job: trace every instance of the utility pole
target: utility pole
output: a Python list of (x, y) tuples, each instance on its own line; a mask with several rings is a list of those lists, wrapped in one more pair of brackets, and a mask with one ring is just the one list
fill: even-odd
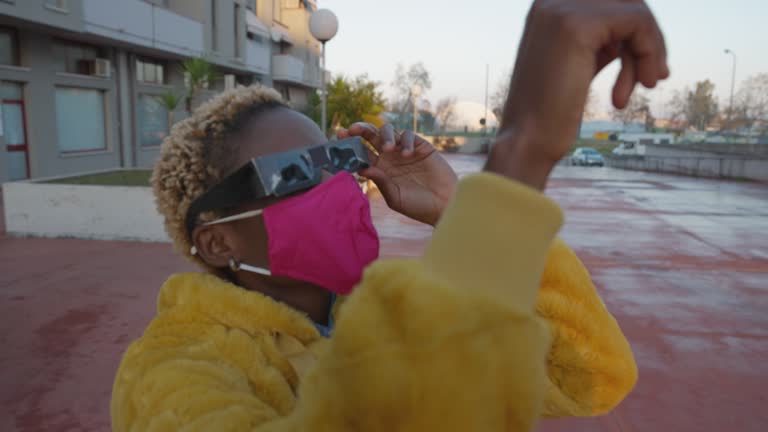
[(486, 64), (486, 75), (485, 98), (485, 112), (484, 116), (485, 122), (483, 126), (483, 135), (486, 135), (487, 131), (488, 119), (488, 103), (489, 81), (489, 64)]

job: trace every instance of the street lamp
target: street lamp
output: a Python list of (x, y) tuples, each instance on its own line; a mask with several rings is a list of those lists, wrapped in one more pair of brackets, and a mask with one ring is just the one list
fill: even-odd
[(325, 73), (326, 64), (325, 55), (325, 48), (326, 42), (330, 41), (337, 33), (338, 29), (338, 20), (335, 14), (331, 11), (327, 9), (320, 9), (311, 14), (309, 26), (311, 35), (322, 43), (321, 64), (321, 85), (322, 101), (321, 126), (323, 134), (327, 136), (327, 127), (326, 123), (327, 111), (327, 97)]
[(729, 112), (728, 118), (731, 119), (733, 112), (733, 104), (734, 92), (736, 72), (736, 66), (737, 58), (735, 52), (729, 49), (725, 49), (724, 52), (726, 54), (731, 54), (733, 57), (732, 80), (731, 85), (730, 101)]

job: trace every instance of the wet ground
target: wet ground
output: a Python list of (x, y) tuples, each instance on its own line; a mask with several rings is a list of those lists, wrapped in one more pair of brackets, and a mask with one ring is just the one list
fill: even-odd
[[(597, 168), (559, 167), (551, 180), (549, 194), (565, 208), (567, 221), (562, 234), (587, 264), (609, 309), (615, 314), (633, 347), (640, 369), (640, 382), (628, 399), (608, 416), (592, 419), (543, 421), (540, 432), (748, 431), (768, 431), (768, 258), (768, 185), (707, 180)], [(153, 314), (156, 293), (163, 280), (172, 273), (192, 268), (173, 254), (170, 245), (76, 240), (24, 239), (4, 237), (0, 220), (0, 431), (109, 431), (109, 404), (111, 384), (122, 351), (131, 340), (138, 337)], [(432, 230), (394, 214), (378, 198), (374, 200), (374, 212), (385, 256), (414, 256), (420, 253)], [(482, 160), (468, 156), (451, 156), (451, 164), (462, 174), (478, 170)]]

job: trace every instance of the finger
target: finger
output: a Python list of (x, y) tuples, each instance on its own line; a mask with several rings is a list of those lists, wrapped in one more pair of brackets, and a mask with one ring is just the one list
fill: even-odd
[(621, 109), (626, 107), (636, 82), (635, 69), (636, 67), (634, 58), (629, 53), (624, 53), (622, 56), (622, 68), (616, 81), (613, 90), (613, 103), (616, 108)]
[(601, 50), (598, 54), (596, 58), (596, 63), (595, 76), (604, 69), (607, 65), (611, 63), (615, 60), (620, 56), (620, 43), (612, 43)]
[(401, 154), (404, 156), (410, 156), (413, 154), (415, 137), (415, 133), (409, 130), (405, 130), (401, 135), (399, 140), (399, 144), (401, 148)]
[(666, 79), (670, 76), (670, 72), (668, 64), (668, 53), (665, 40), (663, 33), (657, 22), (656, 27), (657, 38), (660, 49), (660, 53), (658, 61), (659, 63), (659, 72), (660, 70), (659, 79)]
[(375, 146), (379, 145), (378, 144), (379, 132), (377, 128), (369, 123), (365, 122), (358, 122), (349, 126), (348, 130), (349, 136), (358, 136), (363, 138), (368, 141)]
[(415, 135), (414, 146), (414, 152), (419, 155), (426, 155), (430, 154), (436, 150), (432, 144), (421, 136), (419, 135)]
[(398, 208), (392, 200), (399, 197), (397, 186), (384, 171), (376, 167), (371, 167), (359, 172), (360, 175), (373, 181), (381, 192), (390, 207)]
[(340, 128), (337, 132), (337, 139), (343, 139), (348, 138), (351, 136), (348, 130), (344, 128)]
[(379, 155), (375, 152), (369, 148), (367, 148), (368, 157), (370, 162), (370, 166), (374, 166), (378, 163), (379, 159)]
[(634, 72), (636, 81), (641, 83), (648, 88), (654, 88), (663, 72), (658, 59), (664, 52), (663, 38), (658, 29), (658, 25), (652, 13), (644, 2), (638, 2), (634, 7), (621, 7), (619, 3), (613, 6), (622, 9), (617, 12), (617, 18), (613, 23), (613, 31), (618, 40), (625, 40), (622, 49), (622, 56), (625, 52), (634, 58)]
[(385, 124), (380, 130), (381, 150), (384, 152), (391, 152), (395, 150), (397, 144), (396, 140), (396, 136), (394, 126), (390, 124)]

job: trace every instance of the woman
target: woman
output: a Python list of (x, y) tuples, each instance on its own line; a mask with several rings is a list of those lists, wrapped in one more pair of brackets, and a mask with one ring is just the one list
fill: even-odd
[[(660, 34), (644, 32), (656, 22), (641, 2), (591, 0), (580, 3), (578, 21), (570, 2), (535, 2), (528, 22), (500, 133), (484, 173), (463, 179), (454, 194), (455, 174), (429, 144), (415, 135), (358, 124), (340, 132), (341, 142), (326, 144), (322, 133), (308, 118), (286, 107), (275, 91), (257, 86), (221, 94), (176, 126), (165, 142), (151, 182), (169, 234), (179, 251), (207, 271), (172, 276), (161, 288), (157, 315), (140, 339), (129, 346), (116, 377), (112, 401), (113, 430), (530, 430), (539, 416), (598, 415), (614, 407), (633, 387), (637, 372), (629, 346), (594, 289), (582, 264), (562, 242), (553, 239), (563, 219), (556, 205), (540, 194), (552, 167), (567, 152), (593, 74), (618, 54), (617, 44), (625, 42), (625, 71), (617, 85), (617, 105), (625, 104), (635, 82), (664, 78), (665, 61), (648, 67), (646, 56), (664, 49)], [(418, 260), (375, 262), (379, 247), (367, 202), (352, 177), (352, 171), (375, 180), (392, 209), (427, 223), (438, 224), (425, 256)], [(377, 150), (365, 155), (352, 137), (365, 137)], [(562, 68), (569, 72), (564, 80), (548, 78)], [(355, 290), (345, 301), (338, 296)], [(550, 29), (562, 29), (554, 38)]]

